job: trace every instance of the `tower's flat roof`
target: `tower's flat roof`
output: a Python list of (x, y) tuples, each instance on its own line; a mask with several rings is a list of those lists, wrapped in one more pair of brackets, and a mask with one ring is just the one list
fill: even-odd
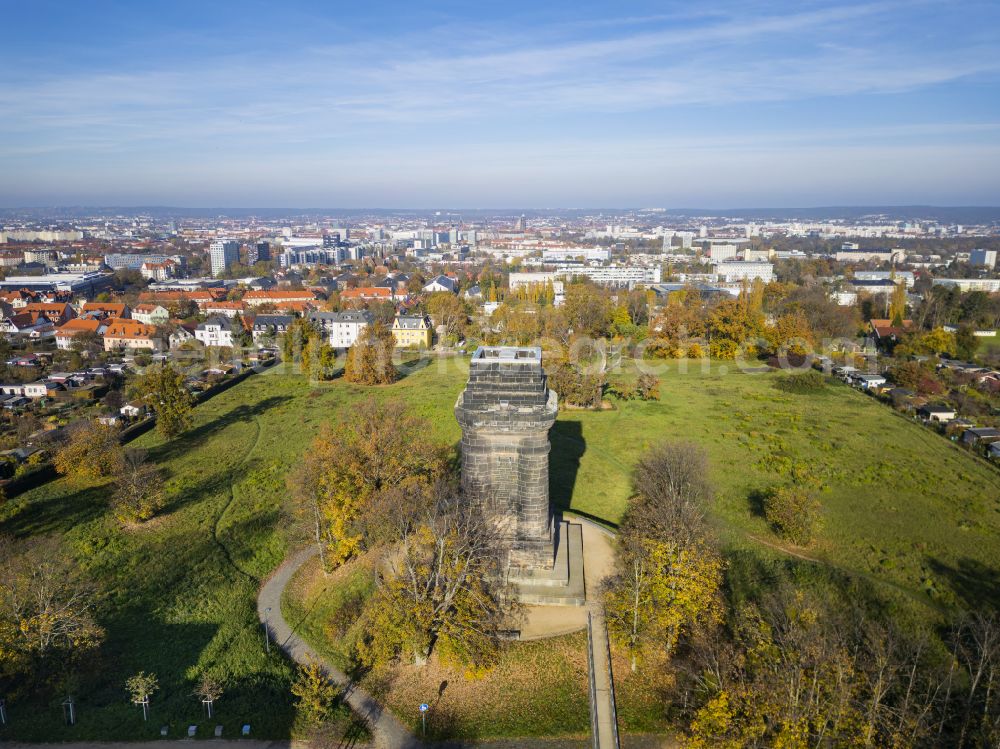
[(542, 351), (540, 347), (496, 346), (479, 346), (473, 355), (471, 361), (494, 361), (536, 363), (541, 363)]

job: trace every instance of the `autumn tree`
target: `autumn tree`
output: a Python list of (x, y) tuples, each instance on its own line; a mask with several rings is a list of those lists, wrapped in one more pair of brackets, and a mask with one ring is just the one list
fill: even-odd
[(713, 499), (713, 489), (707, 478), (709, 470), (707, 455), (703, 449), (693, 443), (667, 441), (656, 445), (645, 452), (638, 460), (632, 475), (634, 494), (622, 522), (625, 531), (647, 534), (654, 538), (677, 540), (684, 547), (703, 537), (706, 533), (705, 514)]
[(764, 332), (764, 321), (763, 314), (749, 304), (748, 296), (744, 293), (737, 299), (729, 299), (719, 302), (712, 310), (707, 320), (706, 331), (710, 339), (710, 350), (713, 357), (724, 359), (734, 359), (741, 347), (747, 344), (752, 348)]
[(606, 382), (603, 372), (597, 373), (587, 372), (567, 359), (563, 358), (558, 360), (548, 362), (546, 366), (549, 387), (558, 394), (561, 405), (569, 405), (587, 408), (600, 408)]
[(368, 398), (334, 424), (325, 426), (289, 479), (299, 516), (306, 523), (328, 566), (340, 564), (363, 547), (366, 535), (374, 532), (366, 523), (386, 492), (430, 486), (445, 474), (446, 464), (444, 451), (429, 439), (430, 425), (426, 420), (412, 416), (401, 401), (382, 402)]
[(721, 612), (719, 590), (721, 586), (723, 563), (720, 556), (705, 542), (698, 540), (685, 546), (673, 540), (660, 540), (636, 534), (621, 537), (616, 555), (616, 573), (605, 585), (604, 601), (609, 633), (626, 647), (631, 657), (633, 671), (643, 655), (671, 656), (681, 635), (696, 627), (720, 620)]
[(764, 499), (764, 513), (767, 520), (783, 538), (801, 546), (807, 545), (813, 538), (820, 522), (820, 506), (809, 486), (790, 485), (776, 488), (767, 494)]
[(148, 367), (143, 374), (134, 379), (130, 386), (130, 396), (147, 404), (156, 414), (158, 431), (166, 438), (171, 438), (181, 433), (190, 426), (195, 398), (186, 388), (184, 375), (170, 364), (161, 364)]
[(426, 308), (435, 325), (444, 327), (446, 334), (455, 340), (459, 340), (464, 336), (468, 318), (468, 312), (464, 303), (457, 295), (451, 292), (444, 291), (431, 294), (426, 301)]
[(906, 335), (903, 341), (894, 348), (894, 354), (901, 357), (908, 354), (955, 357), (957, 350), (956, 334), (940, 328), (931, 329), (933, 330)]
[(390, 384), (398, 379), (398, 373), (392, 361), (395, 340), (390, 329), (385, 325), (377, 321), (366, 326), (348, 351), (343, 377), (349, 382), (366, 385)]
[(130, 450), (125, 451), (124, 457), (111, 500), (111, 506), (116, 518), (123, 524), (139, 523), (151, 519), (164, 504), (164, 490), (162, 474), (156, 466), (147, 462), (147, 454), (142, 450)]
[(68, 430), (68, 439), (55, 453), (54, 464), (57, 471), (62, 474), (88, 478), (101, 478), (116, 475), (120, 472), (125, 460), (124, 451), (119, 441), (120, 437), (119, 431), (116, 427), (89, 420), (83, 420), (73, 423)]
[(612, 304), (605, 291), (589, 283), (571, 283), (565, 286), (564, 309), (570, 325), (576, 334), (598, 338), (608, 335), (612, 316)]
[(103, 337), (95, 331), (89, 331), (85, 330), (74, 334), (70, 343), (70, 349), (75, 352), (85, 356), (90, 356), (103, 351), (104, 347)]
[(387, 555), (387, 569), (380, 577), (378, 591), (366, 611), (365, 637), (358, 650), (363, 663), (380, 666), (402, 657), (423, 664), (435, 651), (445, 664), (482, 668), (494, 664), (501, 643), (500, 636), (518, 609), (504, 573), (508, 550), (487, 505), (470, 500), (443, 486), (427, 509), (411, 521), (398, 523), (398, 549)]
[(41, 678), (56, 665), (64, 667), (79, 656), (95, 649), (104, 638), (104, 631), (95, 620), (94, 613), (96, 590), (81, 574), (80, 566), (62, 550), (54, 539), (21, 541), (3, 537), (0, 541), (0, 667), (9, 674), (19, 674), (24, 678)]
[(713, 493), (706, 480), (707, 459), (703, 451), (689, 443), (663, 443), (653, 448), (640, 458), (633, 475), (634, 494), (619, 530), (614, 573), (604, 584), (605, 608), (609, 633), (630, 652), (633, 670), (643, 657), (670, 657), (681, 636), (718, 620), (721, 614), (719, 595), (722, 579), (723, 561), (710, 541), (705, 526), (705, 513)]
[(895, 283), (889, 302), (888, 317), (893, 326), (902, 326), (906, 315), (906, 304), (907, 300), (906, 285), (905, 281), (899, 281)]
[(647, 401), (658, 401), (660, 398), (660, 380), (654, 375), (648, 373), (644, 373), (639, 375), (636, 381), (636, 393), (640, 400)]
[(800, 310), (780, 315), (771, 327), (765, 328), (764, 337), (768, 342), (771, 354), (793, 354), (797, 356), (803, 356), (811, 352), (815, 343), (814, 335), (804, 314)]
[(222, 680), (208, 673), (204, 673), (201, 677), (193, 693), (197, 697), (201, 700), (206, 709), (208, 718), (213, 718), (214, 703), (220, 698), (224, 692), (224, 686)]
[(291, 688), (292, 693), (297, 699), (296, 703), (297, 719), (307, 727), (313, 727), (324, 721), (329, 715), (338, 694), (338, 689), (329, 678), (322, 667), (315, 660), (299, 666), (297, 677)]
[(692, 658), (678, 669), (680, 693), (673, 698), (683, 704), (693, 704), (685, 746), (696, 749), (778, 746), (799, 749), (819, 746), (856, 747), (981, 746), (955, 741), (959, 737), (941, 732), (949, 723), (947, 703), (954, 679), (931, 654), (923, 634), (904, 631), (892, 617), (883, 622), (841, 613), (851, 605), (779, 583), (757, 602), (738, 605), (727, 630), (719, 629), (694, 644)]
[(143, 710), (144, 721), (148, 719), (149, 705), (150, 698), (159, 688), (159, 684), (158, 679), (155, 673), (148, 673), (144, 671), (140, 671), (126, 680), (126, 690), (133, 704), (140, 705)]

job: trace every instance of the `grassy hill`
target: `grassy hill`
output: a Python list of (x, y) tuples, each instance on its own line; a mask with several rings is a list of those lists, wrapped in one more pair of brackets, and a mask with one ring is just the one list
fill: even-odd
[[(63, 727), (56, 693), (36, 703), (8, 700), (9, 726), (0, 737), (36, 740), (153, 738), (167, 722), (174, 737), (203, 714), (191, 691), (199, 669), (211, 666), (226, 673), (230, 688), (217, 704), (218, 721), (231, 736), (247, 721), (256, 737), (286, 737), (291, 719), (288, 691), (292, 668), (274, 651), (267, 657), (253, 605), (259, 582), (285, 556), (284, 477), (320, 426), (360, 397), (399, 397), (432, 422), (437, 438), (453, 444), (460, 434), (451, 409), (468, 373), (462, 360), (435, 360), (392, 386), (367, 390), (340, 381), (319, 385), (275, 371), (256, 376), (197, 407), (194, 428), (169, 443), (150, 433), (137, 441), (167, 473), (170, 505), (149, 527), (122, 532), (106, 510), (107, 486), (61, 479), (10, 500), (0, 510), (0, 532), (20, 536), (57, 534), (104, 591), (100, 620), (108, 632), (100, 666), (85, 676), (76, 728)], [(901, 595), (926, 611), (999, 598), (1000, 583), (1000, 473), (847, 386), (831, 385), (820, 396), (785, 394), (774, 387), (775, 375), (721, 373), (714, 367), (711, 373), (663, 374), (660, 403), (624, 403), (611, 412), (563, 412), (552, 432), (552, 495), (556, 504), (614, 524), (628, 497), (630, 467), (644, 448), (660, 439), (691, 439), (707, 448), (719, 497), (713, 518), (733, 564), (732, 582), (752, 588), (788, 565), (834, 571)], [(752, 496), (787, 479), (791, 464), (806, 464), (823, 483), (824, 528), (813, 548), (785, 549), (761, 518)], [(161, 680), (148, 725), (124, 697), (124, 678), (139, 670), (155, 671)]]

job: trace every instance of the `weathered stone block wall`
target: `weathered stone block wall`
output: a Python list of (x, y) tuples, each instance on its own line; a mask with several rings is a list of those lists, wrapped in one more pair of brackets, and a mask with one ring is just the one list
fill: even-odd
[(493, 500), (501, 510), (500, 526), (511, 533), (516, 551), (524, 558), (543, 565), (552, 555), (552, 527), (548, 491), (549, 430), (554, 422), (557, 410), (556, 394), (548, 390), (539, 352), (536, 360), (531, 362), (485, 361), (473, 359), (467, 388), (459, 397), (455, 408), (456, 416), (462, 428), (462, 482), (469, 496)]

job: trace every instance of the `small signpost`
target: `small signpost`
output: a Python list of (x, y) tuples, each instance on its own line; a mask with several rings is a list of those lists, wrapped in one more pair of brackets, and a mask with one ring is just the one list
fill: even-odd
[(267, 654), (271, 653), (270, 652), (270, 646), (269, 623), (269, 615), (271, 611), (271, 607), (267, 607), (264, 613), (265, 615), (263, 624), (265, 644)]
[(421, 714), (422, 722), (422, 735), (426, 735), (426, 714), (429, 709), (429, 705), (427, 703), (423, 703), (419, 705), (419, 710)]
[(65, 722), (69, 725), (75, 725), (76, 718), (75, 711), (75, 702), (73, 696), (67, 696), (63, 703), (64, 715)]

